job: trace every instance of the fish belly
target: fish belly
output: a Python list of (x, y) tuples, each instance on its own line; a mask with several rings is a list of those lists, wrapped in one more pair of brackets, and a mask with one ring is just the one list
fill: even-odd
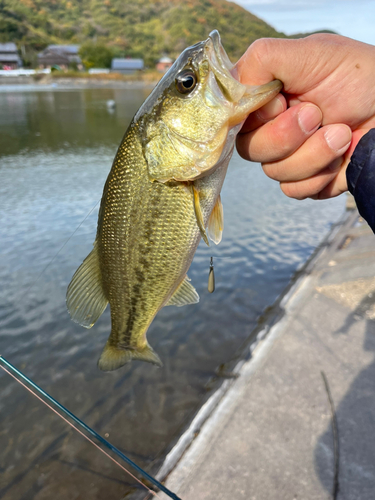
[[(154, 182), (149, 179), (147, 168), (136, 126), (131, 126), (118, 151), (104, 190), (98, 224), (97, 242), (103, 290), (111, 309), (111, 333), (99, 364), (104, 369), (114, 369), (118, 363), (124, 364), (130, 358), (137, 358), (157, 363), (156, 356), (148, 345), (146, 338), (146, 332), (156, 313), (165, 305), (184, 279), (200, 239), (200, 233), (197, 225), (191, 191), (185, 183), (164, 183)], [(215, 195), (211, 186), (205, 190), (203, 205), (207, 218), (215, 203)]]
[(197, 224), (196, 205), (198, 201), (202, 225), (206, 225), (220, 193), (230, 156), (213, 169), (211, 174), (194, 182), (194, 188), (191, 183), (175, 182), (162, 183), (150, 180), (137, 125), (131, 125), (120, 146), (104, 188), (99, 214), (97, 235), (93, 249), (73, 276), (67, 292), (67, 306), (73, 320), (88, 328), (92, 327), (109, 302), (111, 311), (111, 333), (98, 363), (102, 370), (113, 370), (134, 359), (139, 359), (161, 365), (160, 359), (148, 344), (146, 337), (147, 329), (158, 311), (165, 305), (184, 305), (198, 302), (199, 297), (186, 275), (201, 237), (201, 231)]

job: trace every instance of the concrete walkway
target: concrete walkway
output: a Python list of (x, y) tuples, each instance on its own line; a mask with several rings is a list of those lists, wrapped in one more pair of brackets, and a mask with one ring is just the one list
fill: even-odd
[(366, 224), (359, 222), (357, 213), (353, 211), (309, 265), (294, 287), (281, 303), (285, 313), (253, 350), (251, 357), (239, 369), (240, 376), (230, 386), (166, 481), (166, 485), (183, 500), (277, 500), (319, 500), (332, 498), (334, 459), (330, 407), (321, 372), (326, 374), (336, 409), (340, 451), (338, 500), (375, 500), (375, 237)]

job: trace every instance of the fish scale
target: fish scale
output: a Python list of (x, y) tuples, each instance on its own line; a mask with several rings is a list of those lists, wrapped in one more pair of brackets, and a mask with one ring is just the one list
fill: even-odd
[(104, 188), (98, 219), (97, 235), (93, 249), (75, 273), (67, 290), (67, 306), (73, 320), (88, 328), (92, 327), (109, 303), (111, 311), (111, 332), (98, 363), (102, 370), (113, 370), (136, 358), (162, 366), (161, 360), (147, 342), (146, 332), (157, 312), (166, 305), (181, 306), (198, 302), (200, 298), (186, 275), (201, 237), (208, 245), (208, 236), (216, 245), (221, 241), (223, 228), (223, 214), (220, 193), (230, 159), (232, 155), (236, 136), (247, 114), (265, 104), (277, 94), (283, 85), (278, 81), (256, 87), (249, 87), (238, 82), (231, 74), (232, 66), (221, 44), (218, 32), (214, 31), (205, 42), (201, 42), (185, 50), (155, 88), (135, 116), (120, 145)]
[[(100, 211), (98, 222), (99, 231), (97, 237), (100, 263), (103, 279), (103, 290), (111, 306), (112, 332), (108, 344), (114, 346), (143, 348), (147, 342), (144, 337), (143, 346), (139, 339), (145, 332), (157, 312), (169, 298), (175, 284), (181, 282), (186, 274), (189, 263), (187, 259), (191, 253), (195, 251), (200, 236), (195, 217), (191, 192), (182, 184), (164, 184), (151, 181), (147, 174), (147, 164), (143, 157), (142, 146), (139, 139), (139, 126), (132, 124), (120, 147), (107, 183), (103, 197), (105, 201)], [(133, 241), (133, 245), (123, 243)]]

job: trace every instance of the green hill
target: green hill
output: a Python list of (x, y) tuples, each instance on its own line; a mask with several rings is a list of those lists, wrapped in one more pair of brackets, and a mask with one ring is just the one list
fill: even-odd
[(79, 44), (90, 41), (107, 44), (118, 58), (126, 56), (144, 58), (147, 64), (152, 65), (163, 53), (174, 58), (187, 46), (206, 38), (212, 29), (219, 29), (225, 47), (232, 60), (237, 60), (254, 40), (261, 37), (284, 37), (284, 33), (279, 33), (266, 23), (238, 5), (224, 0), (41, 0), (0, 0), (0, 42), (14, 41), (30, 59), (49, 44)]
[(303, 38), (314, 34), (324, 33), (333, 34), (338, 34), (338, 33), (332, 30), (324, 29), (320, 30), (319, 30), (311, 32), (298, 33), (290, 35), (288, 35), (288, 38), (295, 39), (299, 38)]

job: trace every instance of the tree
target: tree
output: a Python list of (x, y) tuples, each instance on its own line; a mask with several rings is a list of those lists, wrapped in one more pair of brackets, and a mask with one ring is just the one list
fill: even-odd
[(112, 50), (104, 44), (96, 43), (90, 41), (81, 45), (79, 52), (82, 62), (87, 69), (94, 68), (110, 68), (113, 55)]

